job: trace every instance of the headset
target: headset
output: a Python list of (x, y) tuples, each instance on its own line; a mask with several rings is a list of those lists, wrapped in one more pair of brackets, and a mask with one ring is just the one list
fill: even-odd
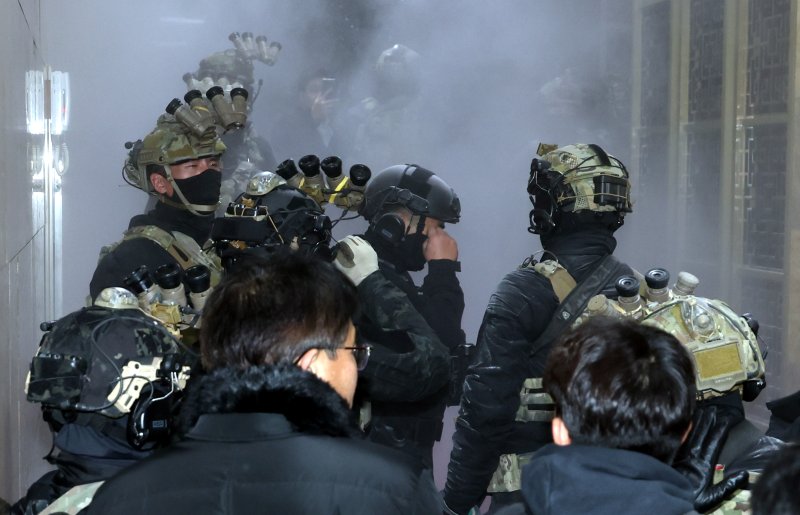
[[(57, 321), (42, 324), (43, 335), (38, 352), (32, 360), (25, 388), (27, 400), (42, 404), (45, 420), (57, 431), (64, 423), (76, 423), (92, 427), (110, 436), (125, 440), (136, 449), (152, 448), (166, 441), (170, 433), (170, 416), (181, 399), (190, 369), (185, 363), (194, 354), (157, 321), (137, 310), (120, 310), (115, 313), (111, 308), (94, 306), (84, 308)], [(152, 354), (144, 355), (131, 345), (154, 345), (159, 338), (175, 343), (171, 348), (148, 349)], [(122, 323), (103, 337), (108, 343), (99, 343), (100, 331), (112, 322)], [(149, 335), (139, 331), (155, 331)], [(88, 333), (81, 327), (89, 327)]]
[[(399, 214), (393, 210), (379, 215), (371, 222), (370, 227), (375, 233), (391, 244), (396, 245), (402, 241), (407, 232), (406, 223)], [(413, 193), (408, 189), (392, 186), (385, 193), (380, 205), (379, 211), (383, 210), (386, 205), (396, 205), (407, 209), (414, 214), (429, 212), (429, 204), (427, 200)], [(417, 231), (423, 231), (426, 215), (419, 215), (420, 219), (418, 224)], [(407, 170), (416, 165), (407, 165)]]
[[(140, 450), (150, 443), (154, 445), (166, 443), (171, 435), (171, 422), (174, 414), (182, 399), (182, 391), (188, 378), (188, 367), (182, 366), (176, 355), (167, 355), (161, 360), (155, 359), (146, 376), (151, 379), (145, 383), (139, 390), (139, 396), (130, 409), (126, 434), (129, 444), (135, 448)], [(141, 367), (138, 373), (142, 375)]]

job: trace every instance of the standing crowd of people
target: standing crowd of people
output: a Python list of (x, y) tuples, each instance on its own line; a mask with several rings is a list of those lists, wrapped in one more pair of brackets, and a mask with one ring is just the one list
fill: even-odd
[[(420, 165), (392, 162), (363, 181), (340, 175), (341, 161), (315, 157), (344, 153), (331, 117), (337, 82), (323, 69), (298, 80), (298, 104), (280, 120), (269, 142), (256, 136), (249, 118), (248, 91), (253, 88), (252, 59), (230, 50), (202, 60), (183, 103), (174, 101), (150, 133), (130, 145), (123, 170), (126, 181), (151, 196), (148, 212), (134, 216), (120, 241), (103, 248), (89, 288), (91, 304), (47, 326), (25, 389), (29, 400), (39, 404), (55, 438), (48, 460), (55, 467), (10, 508), (10, 514), (87, 513), (475, 514), (489, 495), (491, 513), (704, 513), (750, 509), (756, 514), (800, 513), (795, 485), (800, 478), (795, 441), (800, 433), (800, 398), (796, 395), (772, 403), (775, 427), (744, 441), (744, 405), (763, 388), (763, 361), (751, 337), (757, 324), (734, 313), (722, 333), (741, 359), (710, 388), (705, 369), (731, 354), (713, 354), (716, 332), (702, 330), (703, 362), (662, 314), (641, 322), (655, 307), (695, 297), (683, 283), (670, 290), (659, 273), (643, 275), (615, 258), (616, 233), (632, 210), (630, 175), (624, 164), (597, 144), (543, 145), (532, 159), (526, 191), (531, 200), (530, 232), (538, 235), (542, 251), (502, 278), (489, 301), (473, 348), (461, 327), (465, 304), (457, 242), (446, 230), (462, 218), (458, 194), (440, 175)], [(363, 106), (368, 122), (359, 126), (359, 145), (375, 149), (390, 141), (391, 130), (380, 120), (407, 120), (416, 84), (384, 79), (382, 93)], [(446, 406), (459, 405), (445, 488), (438, 492), (433, 479), (433, 445), (441, 439)], [(324, 210), (343, 196), (365, 223), (363, 232), (333, 242), (331, 219)], [(379, 71), (396, 79), (419, 55), (398, 44), (381, 55)], [(391, 148), (381, 158), (414, 161), (413, 149)], [(714, 304), (691, 320), (716, 320)], [(421, 285), (411, 274), (423, 271)]]

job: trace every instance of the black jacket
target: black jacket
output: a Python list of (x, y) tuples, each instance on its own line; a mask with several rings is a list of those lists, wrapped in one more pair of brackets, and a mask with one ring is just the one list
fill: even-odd
[(446, 260), (431, 260), (421, 288), (417, 287), (409, 274), (399, 263), (395, 249), (370, 232), (363, 236), (375, 249), (379, 257), (380, 272), (371, 275), (359, 285), (360, 315), (356, 323), (360, 335), (375, 347), (368, 365), (359, 378), (359, 397), (371, 401), (372, 420), (367, 429), (368, 439), (400, 449), (419, 458), (428, 468), (432, 468), (432, 447), (441, 435), (443, 418), (449, 386), (450, 355), (465, 339), (461, 326), (464, 303), (463, 292), (456, 276), (459, 266), (458, 262)]
[[(520, 391), (526, 378), (541, 377), (552, 342), (543, 342), (540, 348), (533, 348), (533, 344), (546, 328), (559, 303), (549, 280), (531, 268), (520, 268), (506, 275), (490, 298), (478, 336), (476, 353), (467, 372), (459, 415), (457, 419), (444, 497), (449, 508), (457, 513), (464, 513), (482, 501), (501, 454), (533, 452), (551, 440), (549, 422), (516, 422), (515, 418), (520, 402)], [(591, 229), (554, 237), (541, 241), (548, 252), (543, 259), (557, 259), (578, 282), (589, 276), (603, 258), (613, 252), (616, 242), (611, 233), (604, 229)], [(611, 297), (617, 297), (611, 281), (603, 291)]]
[(537, 452), (530, 464), (522, 469), (522, 492), (524, 499), (524, 507), (517, 506), (500, 511), (498, 515), (532, 514), (537, 515), (563, 514), (636, 515), (646, 514), (679, 515), (694, 513), (692, 488), (688, 480), (670, 466), (648, 455), (631, 451), (573, 444), (562, 447), (548, 445)]
[(177, 514), (279, 513), (284, 514), (435, 514), (438, 504), (432, 480), (402, 455), (391, 450), (354, 438), (358, 433), (345, 402), (331, 387), (311, 374), (293, 366), (264, 366), (242, 371), (222, 369), (194, 378), (189, 386), (179, 426), (187, 427), (196, 422), (183, 440), (134, 465), (103, 485), (85, 513), (120, 514), (164, 513)]
[[(116, 247), (99, 261), (90, 283), (90, 295), (93, 300), (106, 287), (124, 287), (123, 278), (144, 264), (152, 274), (162, 264), (179, 264), (168, 252), (157, 243), (147, 238), (136, 238), (120, 242)], [(158, 202), (153, 210), (144, 215), (137, 215), (130, 220), (129, 228), (153, 225), (170, 232), (175, 231), (183, 233), (191, 237), (201, 246), (209, 239), (213, 217), (199, 217), (187, 211)]]
[(129, 445), (124, 436), (127, 417), (113, 421), (100, 415), (89, 415), (99, 426), (104, 419), (109, 423), (103, 433), (96, 427), (75, 423), (63, 424), (54, 435), (54, 449), (46, 458), (48, 462), (56, 466), (56, 470), (46, 473), (30, 486), (25, 495), (11, 507), (10, 515), (32, 515), (38, 513), (76, 486), (108, 479), (138, 461), (150, 455), (150, 451), (138, 451)]

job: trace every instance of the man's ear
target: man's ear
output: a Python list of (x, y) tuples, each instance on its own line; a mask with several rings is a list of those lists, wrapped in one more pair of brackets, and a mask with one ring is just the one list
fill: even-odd
[(299, 359), (296, 363), (298, 367), (304, 370), (314, 373), (314, 370), (313, 370), (315, 362), (320, 350), (315, 348), (313, 348), (306, 351)]
[(172, 195), (172, 186), (167, 179), (167, 178), (159, 173), (151, 173), (149, 179), (154, 190), (160, 194), (169, 196)]
[(551, 422), (551, 427), (553, 440), (556, 445), (562, 446), (566, 446), (571, 444), (571, 438), (568, 430), (562, 419), (559, 417), (554, 417)]

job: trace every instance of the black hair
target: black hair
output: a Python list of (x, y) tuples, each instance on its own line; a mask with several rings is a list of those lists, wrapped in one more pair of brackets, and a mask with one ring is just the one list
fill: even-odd
[(331, 264), (311, 255), (294, 252), (282, 247), (263, 257), (254, 257), (243, 262), (214, 289), (205, 306), (200, 336), (201, 355), (204, 368), (208, 371), (223, 367), (245, 368), (267, 364), (292, 363), (310, 348), (317, 348), (335, 351), (346, 339), (357, 305), (357, 291), (351, 282)]
[(779, 515), (800, 513), (800, 495), (797, 488), (800, 483), (800, 443), (792, 443), (778, 450), (775, 456), (770, 459), (752, 490), (751, 507), (753, 515)]
[(562, 336), (551, 350), (543, 377), (544, 388), (554, 399), (556, 416), (561, 417), (574, 443), (631, 450), (644, 453), (667, 463), (671, 462), (691, 422), (696, 395), (695, 378), (692, 360), (686, 348), (673, 336), (661, 330), (634, 322), (598, 317), (588, 321)]

